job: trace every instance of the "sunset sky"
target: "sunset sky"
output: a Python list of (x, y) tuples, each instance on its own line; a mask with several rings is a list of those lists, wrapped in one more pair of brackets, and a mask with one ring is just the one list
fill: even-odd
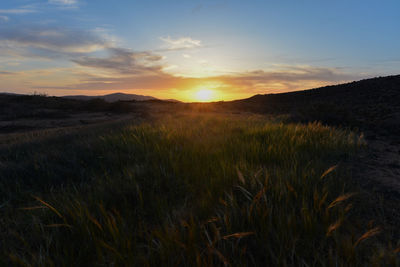
[(311, 0), (297, 1), (219, 1), (149, 0), (143, 1), (111, 0), (0, 0), (0, 92), (29, 93), (36, 92), (59, 96), (80, 94), (95, 95), (120, 92), (149, 95), (164, 99), (172, 98), (185, 101), (212, 100), (228, 100), (247, 97), (257, 94), (283, 92), (310, 88), (366, 78), (400, 73), (400, 1), (339, 0), (331, 1)]

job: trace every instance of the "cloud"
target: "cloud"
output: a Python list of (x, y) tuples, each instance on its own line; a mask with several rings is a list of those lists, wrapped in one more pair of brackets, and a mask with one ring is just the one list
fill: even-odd
[(285, 66), (278, 70), (270, 71), (258, 70), (254, 71), (238, 73), (230, 75), (223, 75), (212, 78), (219, 81), (230, 87), (235, 88), (237, 90), (246, 90), (255, 93), (275, 93), (306, 89), (329, 84), (351, 81), (364, 78), (364, 75), (348, 73), (343, 71), (339, 68), (316, 67), (310, 66)]
[(81, 66), (101, 69), (111, 71), (115, 73), (123, 75), (128, 74), (136, 75), (139, 74), (150, 74), (159, 73), (162, 68), (160, 65), (156, 65), (162, 58), (161, 56), (154, 54), (150, 52), (133, 52), (127, 49), (119, 48), (107, 48), (108, 57), (101, 58), (97, 57), (84, 56), (77, 59), (73, 59), (72, 61), (77, 64)]
[(355, 76), (345, 73), (341, 72), (339, 68), (314, 67), (310, 66), (286, 66), (280, 70), (272, 71), (267, 71), (259, 70), (248, 72), (238, 74), (234, 76), (226, 76), (230, 79), (234, 79), (236, 81), (245, 83), (262, 82), (272, 82), (279, 81), (296, 82), (308, 80), (322, 80), (331, 82), (335, 82), (350, 79)]
[(14, 9), (0, 9), (0, 14), (24, 14), (37, 12), (33, 9), (27, 8), (18, 8)]
[(79, 2), (76, 0), (49, 0), (48, 2), (51, 4), (61, 5), (68, 6), (73, 6), (77, 4)]
[(170, 50), (177, 50), (184, 49), (197, 48), (202, 46), (201, 42), (202, 41), (193, 39), (190, 37), (182, 37), (177, 39), (173, 39), (169, 36), (167, 37), (160, 37), (161, 40), (167, 45), (167, 49)]
[(0, 21), (2, 21), (7, 22), (9, 19), (9, 17), (1, 15), (0, 16)]
[(16, 74), (14, 72), (4, 71), (0, 71), (0, 75), (11, 75)]
[(109, 46), (112, 45), (109, 41), (100, 36), (94, 32), (82, 30), (76, 30), (58, 27), (47, 27), (21, 26), (7, 27), (0, 27), (0, 49), (5, 47), (15, 55), (25, 56), (52, 57), (64, 56), (67, 54), (79, 54), (97, 51)]

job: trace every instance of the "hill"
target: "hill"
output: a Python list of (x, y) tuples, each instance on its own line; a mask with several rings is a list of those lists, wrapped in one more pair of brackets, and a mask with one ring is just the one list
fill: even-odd
[(114, 102), (107, 102), (102, 99), (93, 98), (86, 101), (59, 97), (50, 97), (43, 95), (0, 94), (0, 134), (4, 133), (23, 132), (35, 130), (81, 125), (96, 123), (112, 120), (117, 120), (130, 114), (144, 114), (146, 111), (145, 107), (137, 107), (129, 102), (120, 101)]
[(380, 77), (342, 84), (295, 92), (276, 94), (256, 95), (247, 99), (245, 99), (222, 103), (220, 105), (231, 110), (249, 111), (259, 113), (282, 114), (290, 114), (292, 120), (305, 122), (317, 120), (327, 124), (338, 125), (362, 128), (364, 130), (372, 130), (384, 135), (398, 135), (400, 131), (400, 75), (394, 76)]
[(107, 102), (128, 101), (133, 101), (131, 100), (138, 101), (153, 100), (157, 100), (157, 98), (150, 96), (148, 96), (133, 94), (117, 93), (113, 93), (111, 94), (95, 96), (78, 95), (64, 96), (64, 98), (74, 99), (78, 100), (82, 100), (101, 99), (105, 100)]

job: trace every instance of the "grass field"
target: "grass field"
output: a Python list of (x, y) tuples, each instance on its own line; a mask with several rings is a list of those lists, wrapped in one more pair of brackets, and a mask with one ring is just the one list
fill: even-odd
[(384, 266), (396, 264), (396, 245), (379, 240), (380, 227), (374, 222), (366, 221), (362, 214), (367, 207), (358, 198), (357, 187), (352, 181), (352, 173), (347, 163), (364, 145), (363, 138), (355, 133), (317, 124), (291, 124), (260, 116), (202, 114), (198, 115), (178, 114), (140, 122), (122, 122), (72, 131), (46, 131), (23, 135), (9, 144), (0, 146), (0, 232), (2, 263), (29, 266), (216, 266), (224, 265), (241, 266), (247, 265), (272, 266)]

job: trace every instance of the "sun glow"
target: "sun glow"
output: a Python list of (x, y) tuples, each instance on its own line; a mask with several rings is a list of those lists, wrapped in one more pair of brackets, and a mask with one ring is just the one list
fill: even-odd
[(200, 101), (201, 102), (207, 102), (213, 100), (214, 96), (214, 91), (207, 89), (203, 89), (196, 92), (196, 100)]

